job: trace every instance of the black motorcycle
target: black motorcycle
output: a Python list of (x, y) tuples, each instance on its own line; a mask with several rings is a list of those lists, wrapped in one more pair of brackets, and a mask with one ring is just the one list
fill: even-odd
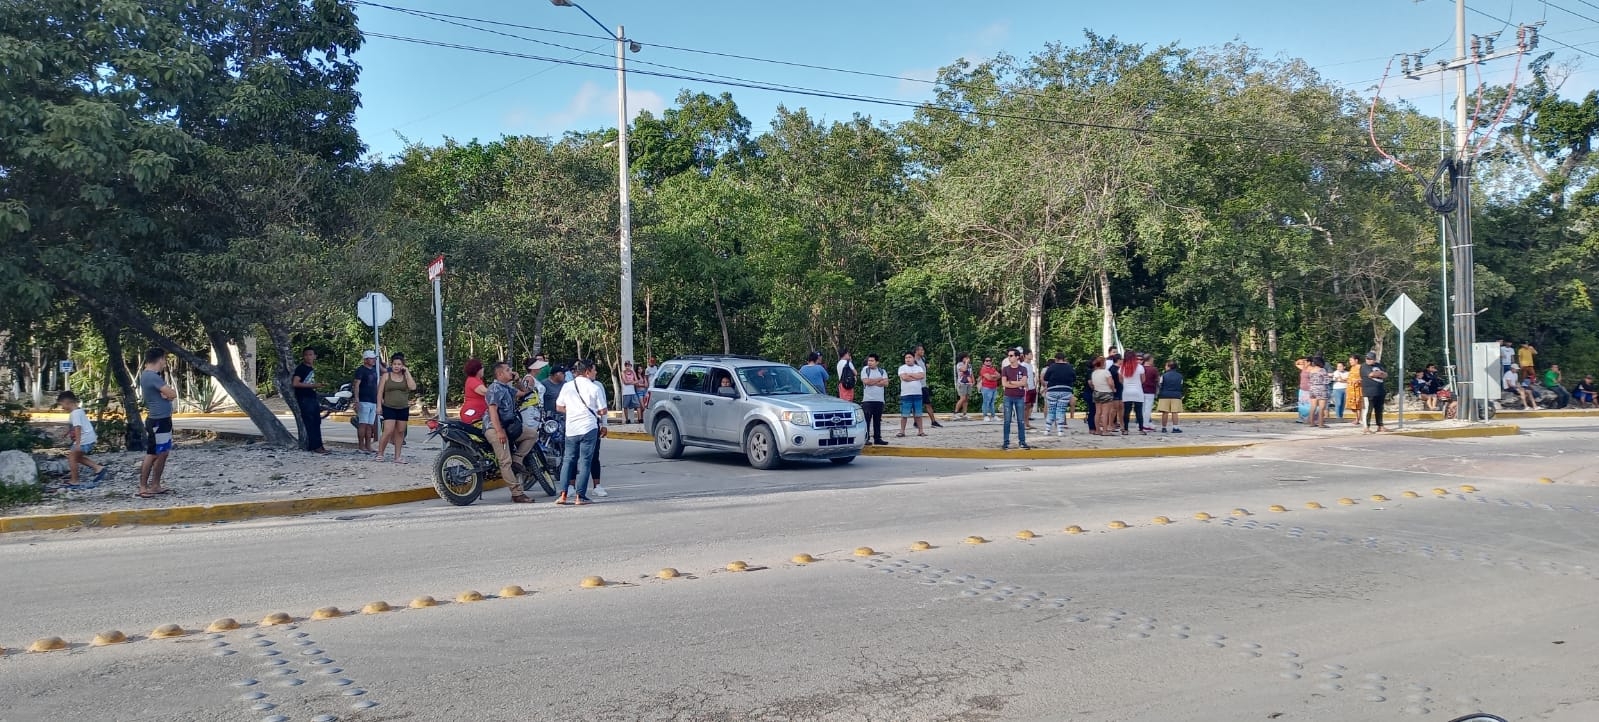
[[(429, 438), (442, 437), (443, 448), (436, 457), (433, 476), (436, 490), (440, 497), (454, 505), (464, 506), (474, 503), (481, 495), (487, 482), (501, 477), (498, 462), (484, 429), (462, 421), (451, 419), (440, 421), (435, 419), (428, 422)], [(521, 462), (527, 478), (534, 479), (547, 495), (554, 496), (564, 438), (559, 421), (544, 420), (538, 427), (538, 438), (533, 448)]]
[(351, 383), (344, 383), (334, 394), (325, 396), (318, 395), (321, 419), (325, 419), (333, 413), (340, 413), (348, 411), (352, 404), (353, 395)]

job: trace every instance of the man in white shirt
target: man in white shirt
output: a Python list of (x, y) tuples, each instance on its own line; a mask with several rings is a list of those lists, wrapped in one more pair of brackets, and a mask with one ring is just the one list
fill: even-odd
[(879, 365), (879, 358), (875, 353), (867, 356), (867, 366), (860, 371), (860, 383), (862, 387), (862, 405), (872, 443), (876, 445), (887, 445), (881, 434), (881, 424), (885, 401), (885, 392), (889, 382), (888, 372)]
[(908, 421), (914, 418), (918, 436), (926, 436), (922, 426), (923, 400), (926, 374), (925, 366), (919, 364), (915, 353), (905, 353), (904, 362), (897, 372), (901, 382), (900, 402), (901, 420), (901, 428), (896, 437), (904, 437)]
[(930, 387), (926, 386), (926, 374), (929, 368), (926, 358), (926, 352), (923, 345), (917, 344), (913, 350), (916, 363), (922, 368), (924, 387), (922, 394), (923, 405), (928, 420), (933, 428), (942, 428), (941, 424), (936, 418), (932, 404), (932, 395)]
[(575, 479), (575, 487), (569, 497), (568, 487), (563, 489), (556, 503), (560, 505), (586, 505), (592, 502), (587, 496), (595, 449), (600, 438), (608, 433), (604, 389), (595, 381), (596, 373), (593, 363), (579, 360), (573, 364), (574, 380), (562, 387), (557, 402), (557, 411), (566, 414), (566, 436), (560, 475), (561, 480)]

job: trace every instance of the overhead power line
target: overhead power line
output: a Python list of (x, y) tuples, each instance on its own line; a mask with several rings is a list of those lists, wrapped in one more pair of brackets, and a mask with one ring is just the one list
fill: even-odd
[[(1539, 36), (1568, 49), (1575, 51), (1594, 58), (1599, 59), (1599, 55), (1593, 52), (1571, 44), (1567, 43), (1546, 35)], [(1476, 14), (1494, 21), (1504, 23), (1509, 21), (1495, 16), (1468, 5), (1466, 8)], [(1564, 10), (1564, 8), (1550, 3), (1549, 6)]]
[[(1369, 150), (1366, 144), (1332, 142), (1256, 135), (1213, 133), (1166, 128), (1149, 128), (1034, 116), (977, 108), (946, 108), (925, 103), (732, 78), (728, 76), (714, 77), (676, 72), (629, 69), (630, 73), (647, 76), (781, 93), (850, 101), (918, 110), (938, 110), (987, 118), (1027, 121), (1063, 126), (1225, 141)], [(421, 45), (609, 71), (614, 70), (613, 66), (579, 60), (559, 58), (369, 31), (366, 36)], [(1404, 148), (1409, 151), (1432, 153), (1433, 148)]]

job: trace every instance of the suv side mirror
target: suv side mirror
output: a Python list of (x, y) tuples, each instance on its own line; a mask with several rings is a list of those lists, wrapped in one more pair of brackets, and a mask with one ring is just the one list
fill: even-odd
[(739, 398), (739, 394), (735, 387), (728, 386), (720, 386), (717, 390), (717, 395), (722, 397), (731, 398)]

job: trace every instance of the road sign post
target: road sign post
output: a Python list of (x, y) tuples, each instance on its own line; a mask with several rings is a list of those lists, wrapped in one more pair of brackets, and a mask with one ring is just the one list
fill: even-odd
[(1414, 324), (1421, 314), (1421, 309), (1405, 294), (1401, 293), (1385, 312), (1385, 315), (1397, 329), (1399, 338), (1398, 369), (1400, 382), (1399, 391), (1398, 428), (1403, 429), (1405, 398), (1403, 387), (1408, 381), (1409, 375), (1404, 363), (1405, 345), (1405, 334), (1409, 327)]
[(438, 374), (439, 378), (437, 415), (440, 420), (447, 418), (447, 376), (442, 321), (442, 303), (441, 278), (444, 272), (444, 256), (440, 255), (429, 264), (427, 271), (428, 277), (432, 284), (435, 304), (436, 338)]

